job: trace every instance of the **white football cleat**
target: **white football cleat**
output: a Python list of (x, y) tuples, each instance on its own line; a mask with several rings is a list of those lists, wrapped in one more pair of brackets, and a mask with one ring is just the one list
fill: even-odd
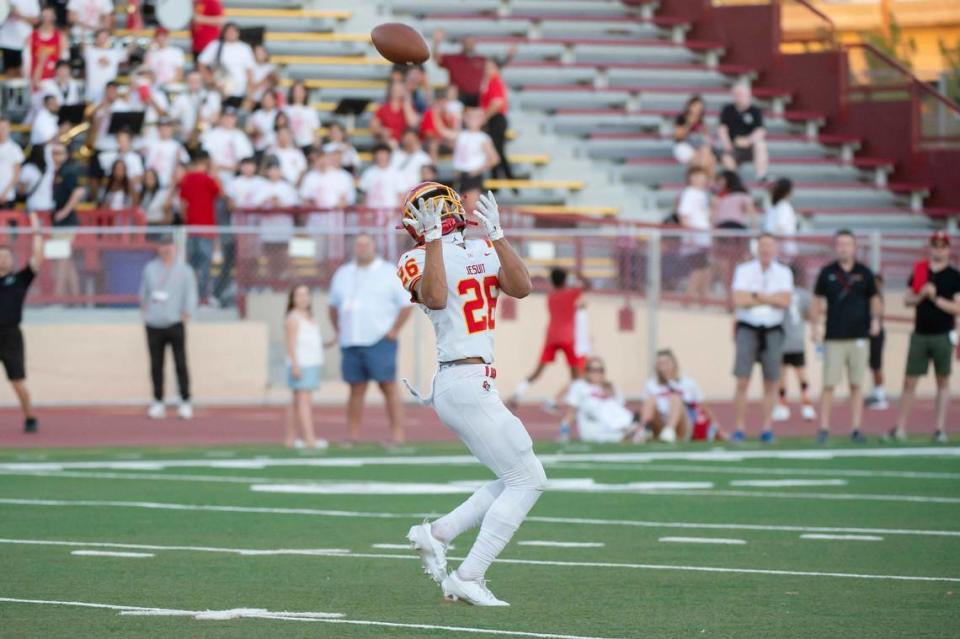
[(407, 538), (413, 548), (419, 552), (424, 572), (439, 584), (445, 583), (447, 577), (446, 546), (432, 535), (430, 523), (424, 522), (423, 524), (412, 526), (408, 533)]
[(786, 421), (790, 419), (791, 413), (790, 408), (783, 404), (777, 404), (772, 411), (772, 420), (777, 422)]
[(193, 418), (193, 412), (192, 405), (188, 402), (181, 402), (178, 408), (177, 412), (179, 419), (184, 420), (189, 420)]
[(161, 402), (153, 402), (148, 409), (147, 414), (149, 418), (157, 420), (164, 418), (166, 414), (165, 405)]
[(677, 438), (676, 432), (673, 427), (668, 427), (661, 430), (657, 438), (660, 442), (669, 443), (675, 443)]
[(474, 606), (510, 606), (507, 602), (497, 599), (487, 587), (483, 580), (473, 581), (461, 580), (455, 571), (448, 574), (441, 584), (445, 599), (453, 601), (461, 600)]

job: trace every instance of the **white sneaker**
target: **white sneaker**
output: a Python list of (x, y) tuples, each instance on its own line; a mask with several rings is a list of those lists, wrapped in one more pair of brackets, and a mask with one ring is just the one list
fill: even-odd
[(293, 444), (293, 448), (296, 449), (303, 449), (305, 448), (305, 444), (303, 440), (301, 439), (294, 439)]
[(161, 402), (153, 402), (148, 409), (147, 417), (157, 420), (162, 419), (166, 416), (165, 405)]
[(327, 450), (329, 447), (329, 442), (325, 439), (319, 438), (315, 440), (313, 448), (315, 450)]
[(815, 410), (813, 406), (809, 404), (804, 404), (801, 409), (801, 415), (804, 421), (811, 421), (815, 420), (816, 416)]
[(408, 533), (407, 538), (413, 548), (419, 552), (424, 572), (430, 576), (437, 584), (444, 584), (447, 577), (446, 546), (432, 535), (431, 526), (427, 521), (422, 524), (412, 526)]
[(181, 402), (178, 408), (177, 413), (178, 417), (183, 420), (189, 420), (193, 418), (193, 412), (192, 405), (188, 402)]
[(453, 601), (462, 600), (472, 605), (479, 606), (510, 606), (507, 602), (497, 599), (486, 586), (484, 580), (472, 581), (461, 580), (455, 571), (448, 574), (441, 584), (445, 599)]
[(658, 440), (665, 443), (675, 443), (677, 437), (676, 432), (674, 428), (670, 427), (671, 428), (665, 428), (661, 430), (658, 436)]
[(776, 404), (772, 411), (772, 420), (779, 422), (790, 420), (791, 412), (789, 407), (783, 404)]

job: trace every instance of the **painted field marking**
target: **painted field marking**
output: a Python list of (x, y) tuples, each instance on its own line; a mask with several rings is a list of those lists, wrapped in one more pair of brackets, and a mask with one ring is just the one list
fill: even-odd
[[(766, 575), (779, 576), (799, 576), (902, 581), (941, 582), (960, 583), (960, 577), (941, 577), (898, 575), (887, 575), (750, 568), (739, 568), (666, 564), (645, 564), (612, 562), (511, 559), (498, 558), (495, 563), (522, 565), (551, 566), (557, 567), (629, 569)], [(320, 554), (309, 551), (302, 552), (291, 549), (282, 553), (293, 555), (303, 554), (316, 557), (358, 559), (419, 560), (417, 555), (409, 554), (375, 553), (338, 553)], [(79, 546), (92, 545), (85, 542), (53, 541), (39, 540), (36, 545), (75, 545)], [(0, 543), (13, 543), (33, 546), (33, 540), (0, 540)], [(237, 554), (238, 549), (220, 548), (218, 552)], [(116, 544), (115, 547), (137, 547), (131, 544)], [(447, 558), (457, 562), (465, 558), (451, 556)], [(96, 542), (101, 547), (113, 545), (103, 542)], [(187, 547), (169, 547), (174, 550)]]
[(262, 556), (285, 555), (315, 556), (338, 555), (348, 554), (352, 551), (346, 549), (255, 549), (176, 545), (131, 544), (125, 543), (46, 540), (0, 539), (0, 544), (39, 545), (47, 545), (92, 548), (96, 547), (109, 548), (119, 548), (140, 550), (205, 552), (231, 554), (243, 556)]
[(397, 550), (410, 550), (410, 544), (377, 543), (371, 545), (371, 547), (376, 549)]
[(668, 536), (666, 537), (660, 537), (657, 541), (664, 543), (681, 543), (704, 544), (733, 545), (745, 545), (747, 542), (741, 539), (723, 538), (684, 537), (674, 537)]
[(130, 606), (84, 602), (0, 597), (0, 603), (12, 603), (93, 608), (116, 610), (122, 615), (153, 616), (187, 616), (202, 620), (218, 620), (244, 618), (343, 624), (426, 630), (437, 630), (460, 633), (524, 637), (536, 639), (608, 639), (602, 637), (507, 630), (425, 624), (414, 624), (368, 620), (345, 619), (341, 613), (310, 612), (272, 612), (265, 609), (243, 608), (217, 611), (209, 610), (187, 610), (137, 606)]
[(646, 463), (642, 465), (634, 464), (606, 463), (593, 462), (571, 463), (560, 462), (551, 465), (552, 468), (563, 470), (605, 470), (609, 471), (630, 470), (641, 471), (645, 473), (662, 471), (667, 472), (747, 475), (786, 475), (829, 476), (879, 478), (942, 479), (960, 479), (960, 473), (944, 472), (864, 470), (850, 469), (830, 469), (729, 466), (725, 460), (712, 465)]
[(81, 556), (113, 557), (130, 558), (151, 558), (156, 556), (152, 553), (131, 552), (109, 551), (85, 550), (73, 550), (70, 555)]
[[(288, 508), (189, 504), (153, 502), (125, 501), (62, 500), (0, 498), (0, 504), (29, 506), (66, 507), (101, 507), (138, 508), (160, 510), (197, 511), (317, 516), (355, 518), (420, 520), (438, 516), (438, 513), (397, 513)], [(865, 533), (872, 534), (960, 537), (960, 530), (888, 529), (844, 527), (748, 524), (734, 523), (666, 522), (657, 521), (540, 516), (528, 516), (526, 522), (629, 527), (770, 531), (787, 532)]]
[(823, 486), (845, 486), (848, 482), (844, 479), (771, 479), (765, 480), (734, 480), (730, 482), (730, 486), (745, 487), (800, 487)]
[(865, 535), (849, 535), (827, 534), (801, 534), (799, 538), (813, 540), (832, 540), (855, 541), (883, 541), (883, 537), (879, 536)]
[(914, 495), (870, 494), (872, 493), (818, 493), (796, 492), (749, 491), (739, 490), (715, 490), (711, 491), (659, 491), (655, 494), (660, 495), (679, 496), (769, 498), (778, 499), (801, 499), (835, 501), (871, 501), (894, 502), (940, 504), (960, 504), (960, 497), (949, 497)]
[(601, 542), (567, 542), (551, 541), (530, 540), (516, 542), (521, 546), (551, 547), (562, 548), (598, 548), (605, 547), (605, 544)]
[[(420, 495), (471, 494), (484, 485), (487, 481), (458, 481), (442, 483), (409, 482), (347, 481), (330, 480), (318, 482), (302, 482), (290, 484), (278, 483), (258, 483), (250, 486), (251, 491), (268, 493), (297, 494), (341, 495), (347, 494), (364, 495)], [(644, 493), (674, 490), (688, 490), (709, 489), (713, 487), (713, 482), (635, 482), (615, 484), (597, 483), (591, 478), (549, 479), (545, 490), (553, 492), (600, 493)]]
[[(159, 470), (187, 467), (259, 469), (284, 466), (333, 467), (354, 467), (372, 465), (479, 465), (478, 461), (471, 455), (435, 455), (403, 456), (366, 457), (274, 458), (265, 456), (243, 459), (224, 460), (210, 459), (186, 459), (137, 461), (32, 462), (0, 463), (0, 470), (59, 470), (68, 469)], [(579, 462), (618, 463), (638, 463), (663, 460), (725, 462), (759, 459), (827, 460), (845, 458), (871, 458), (960, 457), (960, 447), (942, 447), (818, 449), (778, 450), (761, 449), (755, 450), (716, 450), (697, 452), (668, 451), (594, 454), (550, 454), (538, 456), (544, 464)]]

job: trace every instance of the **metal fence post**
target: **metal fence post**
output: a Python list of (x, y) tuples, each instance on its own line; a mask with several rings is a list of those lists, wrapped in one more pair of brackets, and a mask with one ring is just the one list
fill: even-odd
[(183, 225), (175, 227), (172, 233), (178, 256), (179, 256), (181, 261), (187, 261), (187, 225)]
[(870, 235), (871, 240), (870, 245), (870, 267), (874, 274), (877, 274), (881, 272), (882, 264), (882, 254), (881, 249), (882, 237), (880, 232), (876, 230), (873, 230)]
[(646, 291), (647, 313), (647, 356), (648, 372), (652, 374), (655, 368), (656, 354), (658, 347), (658, 313), (661, 290), (661, 241), (662, 237), (660, 229), (652, 229), (647, 236), (647, 274)]

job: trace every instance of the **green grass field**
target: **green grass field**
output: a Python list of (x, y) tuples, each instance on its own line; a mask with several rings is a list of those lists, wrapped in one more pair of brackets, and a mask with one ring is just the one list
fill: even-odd
[[(960, 637), (960, 448), (924, 448), (919, 440), (914, 447), (804, 449), (802, 443), (729, 449), (735, 456), (704, 458), (706, 447), (644, 448), (538, 446), (554, 488), (546, 492), (488, 577), (493, 592), (513, 605), (503, 609), (481, 609), (443, 601), (438, 587), (422, 574), (412, 551), (401, 547), (408, 527), (429, 513), (443, 513), (467, 497), (468, 482), (490, 479), (488, 470), (464, 458), (460, 445), (428, 445), (390, 453), (370, 446), (311, 455), (290, 453), (277, 448), (0, 451), (0, 637), (17, 637), (459, 637), (482, 636), (638, 638), (665, 637)], [(199, 612), (253, 609), (231, 619), (197, 619)], [(457, 540), (450, 556), (462, 558), (473, 539), (469, 534)], [(92, 552), (148, 554), (136, 557), (80, 554)], [(586, 545), (571, 547), (520, 542), (560, 542)], [(392, 487), (412, 494), (382, 494)]]

